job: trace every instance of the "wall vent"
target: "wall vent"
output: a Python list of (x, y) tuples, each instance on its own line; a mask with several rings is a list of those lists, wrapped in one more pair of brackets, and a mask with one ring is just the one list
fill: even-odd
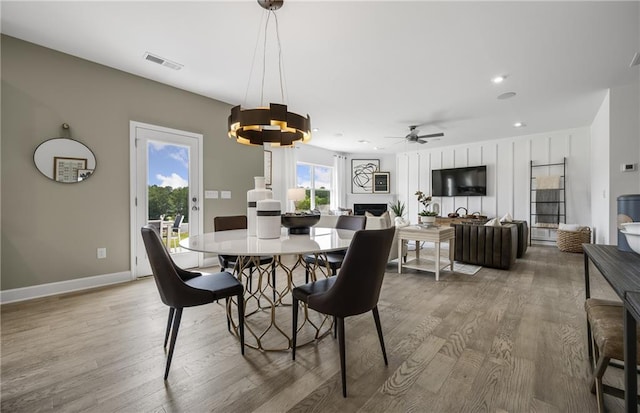
[(144, 59), (151, 62), (170, 68), (174, 70), (180, 70), (183, 66), (183, 65), (152, 54), (148, 52), (147, 51), (144, 55)]
[(640, 53), (636, 52), (633, 57), (632, 62), (631, 60), (630, 67), (631, 67), (640, 65)]

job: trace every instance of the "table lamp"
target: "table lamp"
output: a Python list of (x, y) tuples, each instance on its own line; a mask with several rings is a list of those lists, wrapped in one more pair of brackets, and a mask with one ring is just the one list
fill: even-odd
[(295, 212), (296, 206), (295, 207), (295, 202), (304, 200), (306, 197), (306, 192), (305, 188), (289, 188), (287, 191), (287, 197), (291, 202), (292, 205), (291, 212)]

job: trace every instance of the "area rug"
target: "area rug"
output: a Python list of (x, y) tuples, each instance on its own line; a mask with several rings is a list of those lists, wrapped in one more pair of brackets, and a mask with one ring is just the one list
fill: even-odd
[(482, 267), (480, 266), (463, 263), (456, 261), (454, 261), (454, 272), (469, 275), (475, 275)]

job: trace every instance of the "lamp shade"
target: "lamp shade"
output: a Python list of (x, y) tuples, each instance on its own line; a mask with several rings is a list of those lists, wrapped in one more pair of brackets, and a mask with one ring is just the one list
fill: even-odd
[(300, 201), (305, 199), (306, 197), (306, 192), (305, 188), (291, 188), (287, 190), (287, 198), (292, 201)]

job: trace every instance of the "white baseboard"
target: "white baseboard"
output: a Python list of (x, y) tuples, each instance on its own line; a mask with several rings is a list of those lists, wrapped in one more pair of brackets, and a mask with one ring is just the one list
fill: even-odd
[(211, 257), (207, 257), (203, 259), (202, 268), (206, 268), (210, 267), (219, 266), (219, 260), (217, 256), (218, 255)]
[(16, 302), (54, 295), (99, 287), (114, 284), (130, 281), (132, 281), (131, 271), (125, 271), (116, 273), (87, 277), (64, 281), (44, 284), (27, 287), (8, 290), (0, 291), (0, 304)]

